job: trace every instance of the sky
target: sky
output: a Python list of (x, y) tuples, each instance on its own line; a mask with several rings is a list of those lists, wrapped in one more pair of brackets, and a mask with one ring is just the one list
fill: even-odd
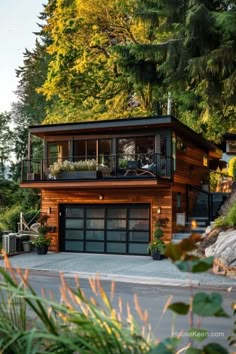
[(40, 21), (38, 16), (43, 9), (43, 4), (47, 4), (47, 0), (0, 0), (0, 113), (10, 110), (12, 102), (16, 102), (16, 97), (14, 93), (18, 83), (16, 76), (15, 70), (23, 64), (23, 55), (25, 48), (33, 50), (36, 37), (33, 32), (38, 31), (39, 27), (37, 25)]

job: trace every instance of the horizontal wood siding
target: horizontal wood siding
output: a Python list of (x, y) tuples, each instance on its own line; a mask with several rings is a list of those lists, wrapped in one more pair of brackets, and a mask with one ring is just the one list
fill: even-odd
[(207, 175), (208, 171), (207, 167), (203, 166), (203, 156), (205, 152), (202, 148), (197, 147), (190, 143), (187, 143), (187, 152), (181, 151), (176, 150), (176, 170), (174, 174), (174, 182), (178, 184), (189, 184), (196, 185), (200, 186), (202, 179)]
[[(50, 210), (48, 221), (48, 225), (56, 227), (56, 231), (50, 234), (52, 241), (49, 250), (57, 252), (59, 251), (59, 237), (60, 233), (59, 226), (59, 210), (60, 204), (92, 204), (90, 205), (99, 204), (128, 204), (132, 203), (145, 204), (150, 204), (151, 214), (151, 234), (152, 236), (155, 225), (155, 223), (158, 217), (168, 217), (169, 222), (164, 231), (164, 235), (165, 241), (170, 241), (172, 233), (172, 226), (171, 189), (156, 189), (144, 188), (142, 189), (127, 189), (111, 190), (107, 189), (97, 190), (81, 190), (76, 189), (60, 190), (49, 190), (43, 189), (41, 193), (41, 212), (46, 213)], [(161, 215), (156, 214), (158, 207), (161, 207)], [(99, 199), (99, 195), (103, 196), (102, 200)]]

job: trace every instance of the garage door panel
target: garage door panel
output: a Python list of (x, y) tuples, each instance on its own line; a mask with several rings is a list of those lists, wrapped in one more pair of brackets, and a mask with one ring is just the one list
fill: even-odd
[(84, 228), (84, 220), (82, 219), (66, 219), (66, 229), (73, 228), (75, 229), (76, 227), (77, 229), (80, 228), (80, 229)]
[(83, 242), (75, 241), (66, 241), (65, 244), (65, 251), (72, 251), (83, 252)]
[(97, 253), (98, 252), (104, 253), (105, 249), (104, 248), (104, 243), (102, 242), (91, 242), (87, 241), (86, 244), (86, 251), (89, 252)]
[(73, 240), (83, 240), (84, 238), (84, 231), (82, 230), (66, 230), (65, 233), (65, 239), (68, 240), (68, 239)]
[(107, 240), (110, 241), (126, 241), (127, 234), (126, 231), (107, 231)]
[(129, 241), (132, 242), (149, 242), (149, 232), (130, 232), (129, 235)]
[(87, 219), (86, 222), (86, 229), (104, 229), (104, 218), (103, 220), (93, 219)]
[(127, 252), (126, 247), (126, 243), (112, 243), (108, 242), (107, 245), (107, 252), (110, 253), (115, 253), (119, 254), (122, 253), (126, 254)]
[(93, 230), (91, 231), (87, 230), (86, 233), (86, 239), (89, 240), (95, 240), (93, 241), (100, 240), (104, 240), (104, 231), (102, 230)]

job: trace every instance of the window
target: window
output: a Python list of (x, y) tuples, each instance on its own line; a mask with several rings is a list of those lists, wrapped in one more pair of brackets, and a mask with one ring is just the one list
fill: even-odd
[(65, 160), (69, 158), (68, 146), (68, 142), (66, 141), (62, 141), (64, 142), (48, 142), (47, 147), (47, 155), (48, 163), (49, 165), (55, 163), (53, 162), (61, 161)]

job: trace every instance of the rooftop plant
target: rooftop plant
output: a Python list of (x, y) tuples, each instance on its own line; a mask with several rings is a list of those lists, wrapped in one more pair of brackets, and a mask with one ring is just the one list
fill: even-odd
[(94, 159), (90, 159), (88, 160), (82, 160), (74, 162), (66, 160), (62, 161), (64, 162), (58, 161), (53, 163), (53, 165), (50, 165), (49, 168), (50, 173), (54, 178), (62, 172), (71, 171), (83, 171), (96, 170), (96, 160)]

